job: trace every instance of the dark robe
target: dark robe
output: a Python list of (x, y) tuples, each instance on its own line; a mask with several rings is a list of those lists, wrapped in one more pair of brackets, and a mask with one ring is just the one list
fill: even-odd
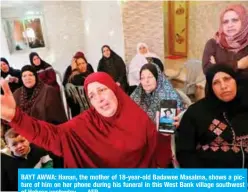
[(97, 71), (101, 72), (105, 72), (109, 74), (113, 79), (115, 82), (119, 82), (124, 91), (127, 92), (128, 90), (128, 86), (126, 72), (126, 66), (124, 62), (121, 57), (114, 52), (110, 49), (111, 53), (110, 57), (108, 58), (107, 58), (103, 56), (99, 62), (98, 66)]

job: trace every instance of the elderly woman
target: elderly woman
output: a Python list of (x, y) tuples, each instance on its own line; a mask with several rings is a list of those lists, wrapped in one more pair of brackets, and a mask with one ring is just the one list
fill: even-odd
[(29, 65), (27, 65), (22, 68), (21, 72), (21, 76), (23, 84), (23, 86), (14, 92), (14, 96), (16, 103), (20, 108), (31, 116), (41, 120), (47, 121), (51, 123), (58, 124), (66, 121), (65, 111), (63, 107), (61, 99), (58, 93), (54, 88), (50, 86), (45, 84), (40, 80), (36, 71), (34, 67)]
[[(21, 76), (23, 84), (23, 86), (14, 92), (14, 98), (18, 107), (31, 116), (40, 120), (46, 121), (55, 124), (59, 124), (64, 122), (67, 120), (64, 107), (63, 106), (62, 101), (59, 94), (56, 89), (50, 86), (45, 84), (40, 80), (36, 71), (34, 67), (29, 65), (27, 65), (22, 68), (21, 72)], [(51, 155), (54, 160), (54, 167), (62, 167), (62, 160), (55, 156)]]
[(126, 70), (126, 66), (122, 58), (113, 51), (108, 45), (104, 45), (101, 50), (102, 50), (102, 57), (99, 62), (97, 71), (101, 72), (105, 72), (109, 74), (114, 80), (117, 84), (121, 86), (124, 91), (126, 92), (128, 91), (128, 87)]
[(131, 97), (148, 115), (155, 123), (156, 121), (156, 114), (158, 110), (159, 112), (160, 102), (162, 100), (176, 100), (177, 102), (177, 107), (182, 110), (184, 109), (183, 104), (183, 103), (180, 97), (174, 89), (171, 84), (166, 78), (165, 76), (156, 65), (152, 64), (146, 64), (141, 68), (140, 73), (140, 84), (135, 90), (132, 94)]
[(248, 97), (247, 92), (243, 92), (239, 88), (238, 82), (236, 81), (237, 75), (231, 67), (225, 64), (216, 64), (207, 70), (206, 77), (208, 85), (208, 91), (205, 98), (190, 106), (184, 115), (178, 129), (178, 136), (176, 144), (177, 150), (177, 158), (179, 161), (181, 167), (186, 168), (248, 168), (248, 131), (247, 127), (248, 123)]
[(92, 167), (96, 168), (100, 167), (111, 168), (144, 168), (165, 167), (169, 164), (171, 160), (170, 137), (164, 136), (158, 133), (155, 125), (149, 118), (145, 112), (131, 100), (113, 80), (108, 74), (101, 72), (97, 72), (88, 76), (85, 81), (84, 87), (92, 107), (66, 123), (57, 126), (41, 121), (33, 119), (17, 107), (13, 97), (6, 82), (1, 79), (1, 84), (5, 92), (1, 97), (2, 104), (1, 117), (9, 122), (13, 128), (35, 144), (53, 152), (58, 155), (64, 157), (64, 161), (65, 167), (75, 168), (76, 167)]
[(241, 5), (230, 5), (220, 14), (220, 24), (219, 29), (214, 38), (210, 39), (206, 44), (203, 56), (203, 68), (205, 75), (207, 72), (209, 67), (217, 63), (224, 63), (230, 66), (238, 73), (238, 78), (242, 81), (243, 86), (247, 85), (248, 77), (248, 13), (247, 8)]
[(31, 65), (33, 66), (38, 74), (39, 77), (44, 83), (53, 87), (59, 92), (60, 92), (60, 88), (57, 82), (56, 75), (56, 74), (52, 66), (44, 61), (40, 57), (36, 52), (31, 52), (33, 53), (30, 53), (29, 57)]
[(132, 89), (134, 90), (136, 86), (138, 86), (140, 83), (140, 79), (139, 75), (141, 67), (145, 64), (149, 63), (153, 63), (157, 65), (163, 73), (164, 69), (163, 64), (160, 60), (158, 56), (154, 53), (150, 52), (148, 46), (144, 43), (139, 43), (137, 46), (137, 53), (133, 59), (131, 61), (128, 68), (128, 79), (130, 86), (134, 87)]

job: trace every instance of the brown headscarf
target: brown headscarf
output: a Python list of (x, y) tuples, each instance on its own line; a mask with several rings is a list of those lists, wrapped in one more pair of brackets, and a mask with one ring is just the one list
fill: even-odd
[(44, 85), (44, 84), (40, 79), (39, 81), (38, 75), (36, 71), (35, 67), (34, 67), (30, 65), (24, 65), (26, 66), (22, 67), (21, 74), (26, 71), (29, 71), (33, 73), (35, 77), (36, 81), (35, 85), (31, 88), (27, 88), (23, 83), (23, 86), (21, 88), (21, 100), (20, 105), (19, 107), (25, 112), (30, 115), (31, 111), (31, 107), (32, 108), (34, 103), (35, 103), (37, 97), (40, 93)]
[[(247, 46), (248, 46), (248, 13), (245, 7), (239, 4), (234, 4), (236, 5), (230, 5), (221, 13), (220, 18), (220, 24), (219, 31), (216, 33), (215, 38), (217, 43), (221, 45), (220, 46), (224, 48), (234, 52), (238, 52)], [(230, 10), (234, 11), (238, 14), (241, 21), (241, 30), (234, 36), (226, 36), (223, 31), (223, 28), (222, 21), (225, 13)]]

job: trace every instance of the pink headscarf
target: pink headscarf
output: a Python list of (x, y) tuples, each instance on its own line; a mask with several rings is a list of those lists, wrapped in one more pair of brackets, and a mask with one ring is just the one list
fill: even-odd
[[(248, 45), (248, 13), (245, 7), (239, 4), (234, 4), (236, 5), (230, 5), (221, 13), (220, 18), (220, 24), (219, 31), (216, 33), (215, 38), (218, 44), (220, 44), (220, 46), (224, 48), (234, 52), (238, 52), (244, 48)], [(230, 10), (234, 11), (238, 14), (241, 21), (241, 30), (234, 36), (226, 36), (223, 31), (222, 22), (224, 15), (227, 11), (231, 11)]]

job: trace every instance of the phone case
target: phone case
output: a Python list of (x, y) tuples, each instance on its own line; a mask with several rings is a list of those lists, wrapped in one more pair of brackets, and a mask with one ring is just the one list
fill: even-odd
[(177, 101), (175, 100), (163, 100), (160, 102), (159, 125), (158, 131), (162, 133), (174, 134), (176, 129), (177, 128), (173, 125), (174, 121), (174, 117), (176, 116), (177, 105)]

